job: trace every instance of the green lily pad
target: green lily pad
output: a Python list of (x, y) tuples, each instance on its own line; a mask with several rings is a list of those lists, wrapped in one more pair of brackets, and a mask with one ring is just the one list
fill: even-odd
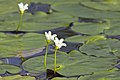
[[(115, 62), (115, 58), (114, 56), (107, 58), (98, 58), (87, 56), (77, 51), (72, 51), (72, 52), (66, 55), (65, 53), (56, 53), (58, 54), (57, 57), (57, 66), (62, 66), (62, 68), (57, 71), (59, 73), (66, 76), (71, 76), (85, 74), (91, 74), (93, 72), (106, 70), (113, 67), (112, 64), (116, 63)], [(44, 65), (44, 56), (40, 56), (38, 57), (32, 58), (24, 62), (23, 65), (24, 69), (28, 71), (37, 73), (43, 71), (41, 72), (45, 72)], [(49, 55), (47, 58), (47, 67), (48, 69), (52, 69), (53, 71), (54, 65), (54, 55)], [(30, 65), (32, 66), (29, 66)]]
[[(55, 28), (68, 26), (71, 22), (77, 21), (77, 18), (74, 17), (69, 15), (66, 15), (62, 13), (54, 13), (49, 15), (45, 14), (44, 14), (41, 12), (38, 13), (40, 14), (31, 15), (28, 13), (26, 13), (24, 14), (22, 19), (23, 19), (22, 25), (19, 30), (28, 31), (40, 31), (48, 29), (53, 29)], [(0, 24), (0, 30), (15, 30), (17, 27), (19, 23), (19, 13), (14, 13), (14, 14), (12, 13), (8, 13), (10, 14), (0, 15), (2, 16), (0, 20), (2, 21), (3, 19), (3, 22), (0, 22), (1, 26)], [(13, 18), (14, 17), (16, 18)]]
[[(47, 3), (52, 5), (58, 3), (73, 3), (78, 2), (83, 0), (74, 0), (76, 1), (70, 0), (69, 1), (63, 0), (55, 0), (57, 1), (49, 0), (42, 0), (40, 2), (43, 3)], [(38, 2), (40, 1), (38, 0), (36, 0), (34, 1)], [(87, 1), (89, 0), (85, 0), (83, 1)]]
[(25, 76), (15, 75), (13, 76), (1, 77), (0, 80), (37, 80), (35, 78), (30, 76)]
[(56, 77), (58, 78), (54, 78), (51, 80), (77, 80), (77, 78), (62, 78)]
[(85, 44), (94, 43), (94, 42), (102, 40), (106, 40), (105, 36), (101, 35), (97, 35), (95, 36), (91, 36), (87, 39)]
[(66, 39), (66, 41), (71, 42), (75, 42), (88, 44), (89, 43), (93, 43), (100, 40), (106, 40), (106, 38), (102, 35), (88, 36), (84, 36), (78, 35), (76, 36), (70, 37)]
[(84, 45), (80, 47), (80, 51), (82, 51), (82, 52), (87, 54), (88, 55), (100, 56), (98, 57), (103, 56), (105, 57), (106, 56), (111, 56), (110, 52), (109, 54), (110, 50), (110, 47), (107, 45), (106, 40), (100, 40), (102, 41), (93, 42), (95, 43), (84, 44)]
[(93, 75), (85, 76), (80, 77), (78, 80), (119, 80), (120, 78), (119, 71), (111, 71), (113, 72), (109, 71), (105, 70), (107, 71), (97, 72), (96, 71)]
[(119, 52), (120, 54), (120, 41), (116, 39), (107, 39), (107, 43), (111, 50), (111, 53), (112, 51), (114, 55), (119, 56), (120, 56)]
[(42, 55), (41, 57), (37, 57), (29, 59), (22, 64), (24, 69), (30, 72), (34, 73), (45, 72), (46, 71), (44, 67), (44, 57)]
[[(41, 48), (45, 46), (45, 39), (44, 35), (41, 34), (31, 33), (26, 34), (21, 37), (18, 35), (9, 35), (8, 33), (8, 35), (1, 33), (0, 34), (1, 38), (0, 36), (0, 57), (10, 57), (17, 56), (18, 51), (19, 52), (22, 52), (26, 50), (28, 50), (28, 51), (32, 49)], [(24, 54), (26, 54), (25, 52)], [(29, 54), (31, 54), (30, 52)]]
[(93, 35), (98, 34), (102, 32), (103, 32), (103, 30), (108, 28), (108, 25), (104, 23), (77, 23), (72, 27), (72, 31), (73, 30), (76, 32), (80, 33)]
[(119, 6), (120, 2), (120, 1), (116, 0), (111, 1), (113, 0), (109, 0), (112, 2), (107, 2), (107, 0), (103, 2), (98, 2), (100, 3), (96, 2), (81, 2), (81, 4), (87, 7), (92, 8), (98, 10), (112, 11), (120, 11), (120, 7), (119, 9), (120, 5)]
[[(29, 59), (22, 64), (25, 70), (28, 70), (26, 71), (37, 73), (42, 72), (46, 72), (46, 71), (44, 67), (44, 56), (40, 56), (33, 58)], [(68, 59), (66, 55), (65, 54), (67, 53), (61, 52), (56, 53), (60, 55), (57, 56), (57, 61), (58, 65), (62, 65), (62, 67), (65, 63), (63, 62), (66, 62)], [(47, 69), (52, 69), (53, 71), (54, 67), (54, 55), (48, 55), (47, 60)], [(64, 61), (62, 61), (61, 63), (61, 59), (64, 59)], [(60, 59), (58, 58), (62, 58)], [(64, 63), (64, 64), (63, 65), (63, 63)], [(29, 66), (30, 65), (32, 66)]]
[(93, 72), (103, 71), (113, 67), (112, 64), (116, 63), (115, 62), (115, 57), (110, 57), (112, 58), (108, 57), (110, 58), (97, 58), (84, 55), (81, 53), (77, 51), (71, 51), (73, 52), (69, 53), (69, 60), (70, 60), (71, 60), (71, 64), (70, 61), (69, 62), (68, 64), (66, 61), (66, 65), (62, 68), (64, 69), (59, 70), (58, 72), (63, 75), (68, 76), (78, 75), (91, 74)]
[[(82, 51), (82, 52), (87, 54), (88, 55), (100, 56), (98, 57), (102, 56), (106, 57), (109, 56), (113, 56), (111, 55), (115, 54), (113, 55), (120, 56), (119, 54), (120, 50), (119, 47), (120, 49), (120, 44), (119, 40), (115, 39), (107, 39), (105, 40), (101, 40), (93, 43), (85, 44), (84, 45), (80, 47), (80, 51)], [(113, 54), (110, 53), (112, 52)]]
[(61, 3), (55, 4), (52, 6), (53, 8), (54, 9), (61, 12), (66, 14), (71, 15), (78, 17), (82, 17), (93, 18), (119, 18), (120, 15), (119, 12), (115, 12), (105, 11), (101, 11), (90, 8), (87, 7), (81, 4), (79, 3), (81, 2), (77, 2), (75, 3)]
[(119, 28), (120, 22), (119, 24), (120, 21), (118, 20), (119, 21), (111, 22), (110, 26), (112, 26), (110, 28), (105, 30), (105, 34), (108, 35), (119, 35), (120, 27)]
[(86, 36), (76, 35), (77, 36), (70, 37), (65, 40), (66, 41), (70, 42), (74, 42), (83, 43), (88, 40), (90, 36)]
[(19, 73), (21, 70), (19, 67), (11, 65), (4, 64), (0, 64), (0, 74), (3, 74), (7, 71), (11, 73)]
[[(17, 6), (17, 1), (13, 1), (9, 0), (5, 1), (4, 0), (0, 0), (0, 5), (1, 3), (0, 8), (0, 14), (5, 14), (9, 12), (13, 12), (17, 10), (18, 9)], [(6, 4), (7, 4), (7, 5), (6, 6)]]

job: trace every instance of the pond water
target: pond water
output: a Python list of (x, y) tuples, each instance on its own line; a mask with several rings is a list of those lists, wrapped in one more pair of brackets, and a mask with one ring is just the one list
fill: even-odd
[[(120, 66), (120, 32), (119, 34), (120, 28), (120, 0), (18, 0), (0, 0), (0, 80), (17, 80), (15, 79), (22, 80), (120, 80), (120, 70), (119, 72)], [(54, 44), (49, 44), (48, 48), (47, 65), (47, 71), (44, 67), (44, 57), (46, 50), (46, 45), (44, 33), (50, 31), (54, 34), (57, 34), (58, 38), (63, 38), (67, 46), (59, 49), (57, 53), (57, 67), (60, 69), (54, 74), (54, 51), (55, 47)], [(22, 18), (22, 25), (17, 32), (16, 29), (19, 23), (19, 18), (20, 16), (18, 6), (20, 2), (28, 3), (29, 5), (28, 10), (26, 10)]]

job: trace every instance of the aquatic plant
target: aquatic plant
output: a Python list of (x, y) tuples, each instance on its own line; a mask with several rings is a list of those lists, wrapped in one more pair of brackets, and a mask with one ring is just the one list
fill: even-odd
[(56, 54), (58, 50), (59, 49), (63, 46), (67, 47), (65, 46), (67, 46), (64, 42), (63, 44), (64, 39), (61, 38), (60, 40), (56, 37), (54, 41), (55, 45), (55, 46), (54, 59), (54, 74), (56, 71)]
[(63, 44), (64, 39), (62, 37), (60, 40), (58, 39), (56, 34), (53, 34), (53, 36), (51, 31), (48, 31), (48, 34), (46, 31), (45, 34), (47, 46), (46, 44), (46, 50), (44, 60), (44, 66), (46, 70), (46, 63), (48, 50), (48, 46), (51, 42), (52, 40), (54, 42), (55, 46), (54, 59), (54, 73), (55, 73), (57, 69), (56, 68), (56, 54), (59, 49), (63, 46), (67, 46), (64, 42)]
[(52, 32), (50, 31), (47, 32), (49, 33), (45, 32), (46, 42), (46, 51), (44, 59), (44, 66), (46, 69), (46, 61), (48, 50), (48, 46), (51, 42), (51, 40), (52, 42), (57, 35), (55, 34), (52, 35)]
[(25, 4), (25, 6), (22, 2), (18, 4), (18, 5), (20, 12), (20, 18), (19, 25), (18, 25), (16, 30), (17, 32), (22, 24), (22, 19), (24, 12), (24, 11), (28, 9), (28, 4)]

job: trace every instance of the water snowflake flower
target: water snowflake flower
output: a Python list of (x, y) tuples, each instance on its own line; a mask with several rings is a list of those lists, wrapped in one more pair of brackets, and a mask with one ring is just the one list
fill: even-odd
[(61, 38), (60, 41), (56, 36), (54, 42), (56, 46), (56, 49), (59, 49), (63, 46), (67, 47), (65, 46), (67, 46), (66, 43), (63, 43), (64, 39)]
[(48, 43), (49, 43), (53, 40), (54, 42), (54, 40), (57, 35), (55, 34), (52, 35), (52, 32), (50, 31), (47, 33), (46, 31), (45, 34), (46, 38)]
[(22, 15), (27, 8), (28, 10), (28, 4), (25, 4), (25, 6), (22, 2), (18, 4), (20, 11), (20, 12)]

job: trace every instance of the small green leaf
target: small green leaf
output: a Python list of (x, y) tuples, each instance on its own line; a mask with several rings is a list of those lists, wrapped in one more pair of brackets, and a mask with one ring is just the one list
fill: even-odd
[(89, 37), (85, 44), (93, 43), (100, 40), (106, 40), (105, 36), (99, 35), (97, 36), (93, 36)]

